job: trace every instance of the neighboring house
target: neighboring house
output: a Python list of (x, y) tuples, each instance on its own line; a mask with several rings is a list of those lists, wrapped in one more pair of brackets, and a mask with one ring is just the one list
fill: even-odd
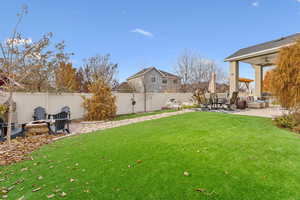
[(177, 92), (180, 90), (181, 84), (181, 78), (175, 75), (155, 68), (156, 67), (150, 67), (142, 70), (127, 79), (128, 84), (137, 92), (143, 93), (144, 92)]
[(114, 88), (113, 87), (113, 91), (121, 93), (131, 93), (136, 92), (134, 88), (131, 87), (128, 83), (129, 82), (122, 82), (122, 83), (118, 85)]

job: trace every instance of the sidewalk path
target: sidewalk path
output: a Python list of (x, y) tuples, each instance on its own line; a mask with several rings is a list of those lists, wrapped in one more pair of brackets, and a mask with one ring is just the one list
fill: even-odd
[(92, 132), (99, 130), (103, 130), (117, 127), (131, 124), (145, 121), (163, 118), (171, 116), (173, 116), (190, 112), (195, 112), (192, 110), (181, 110), (183, 111), (170, 112), (166, 113), (156, 114), (148, 116), (134, 118), (116, 121), (102, 122), (95, 122), (77, 123), (71, 124), (71, 134), (65, 135), (61, 137), (53, 139), (56, 140), (61, 139), (67, 137), (79, 134), (87, 133)]

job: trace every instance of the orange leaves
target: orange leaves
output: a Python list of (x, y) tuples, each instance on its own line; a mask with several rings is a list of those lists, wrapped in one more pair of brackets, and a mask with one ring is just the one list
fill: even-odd
[(271, 80), (273, 72), (272, 70), (268, 71), (267, 71), (264, 78), (263, 83), (263, 91), (266, 92), (271, 92), (271, 88), (272, 84)]
[[(59, 136), (45, 135), (40, 135), (38, 136), (32, 136), (24, 138), (17, 138), (11, 141), (11, 145), (10, 149), (5, 142), (0, 143), (0, 153), (1, 151), (0, 158), (0, 166), (3, 165), (7, 165), (13, 163), (18, 162), (27, 158), (28, 160), (28, 154), (45, 144), (51, 143), (53, 138)], [(27, 171), (28, 169), (27, 167), (21, 169), (21, 172)], [(34, 163), (34, 165), (38, 165), (40, 163)]]
[(273, 95), (277, 97), (277, 99), (281, 106), (290, 110), (294, 110), (299, 106), (300, 100), (300, 38), (295, 44), (281, 49), (277, 61), (277, 67), (271, 72), (272, 74), (270, 79), (271, 85), (270, 89)]
[(78, 86), (76, 74), (76, 69), (74, 68), (73, 67), (71, 63), (60, 62), (58, 69), (56, 71), (56, 86), (59, 90), (64, 91), (73, 92), (77, 90), (79, 86)]
[(94, 95), (90, 98), (84, 98), (83, 108), (87, 111), (85, 118), (87, 120), (103, 120), (110, 119), (114, 117), (115, 117), (117, 108), (115, 103), (116, 99), (113, 95), (111, 91), (110, 87), (101, 80), (99, 80), (89, 85), (89, 91)]

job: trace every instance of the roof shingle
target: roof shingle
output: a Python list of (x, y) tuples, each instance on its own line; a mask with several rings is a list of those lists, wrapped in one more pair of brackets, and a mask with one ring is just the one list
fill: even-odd
[(168, 77), (179, 78), (179, 76), (175, 75), (165, 71), (157, 69), (154, 67), (147, 67), (149, 68), (145, 68), (131, 76), (127, 78), (127, 80), (130, 79), (138, 77), (144, 74), (153, 69), (156, 70), (161, 73), (164, 77)]
[(255, 53), (263, 51), (270, 50), (274, 48), (279, 48), (293, 43), (298, 39), (296, 38), (300, 38), (300, 33), (298, 33), (289, 36), (267, 42), (260, 44), (256, 45), (241, 49), (236, 52), (225, 59), (225, 61), (233, 60), (236, 58), (248, 55), (249, 54)]

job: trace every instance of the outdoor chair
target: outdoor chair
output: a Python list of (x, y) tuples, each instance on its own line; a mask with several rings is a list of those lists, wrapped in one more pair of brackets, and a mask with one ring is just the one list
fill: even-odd
[(52, 115), (48, 115), (48, 119), (51, 119), (55, 122), (52, 124), (51, 125), (49, 121), (49, 129), (52, 134), (56, 134), (61, 131), (64, 132), (70, 133), (70, 127), (69, 129), (70, 119), (70, 112), (68, 112), (62, 111), (62, 112)]
[(64, 106), (61, 110), (61, 112), (65, 112), (68, 113), (68, 118), (70, 119), (71, 118), (70, 114), (71, 116), (70, 109), (68, 106)]
[(210, 93), (210, 98), (211, 108), (213, 109), (217, 109), (218, 107), (218, 97), (217, 93)]
[(234, 91), (236, 92), (233, 92), (231, 97), (227, 103), (224, 105), (226, 105), (228, 110), (232, 110), (232, 106), (235, 105), (238, 99), (238, 92)]
[(200, 94), (199, 97), (199, 103), (202, 110), (210, 110), (209, 106), (211, 105), (210, 99), (206, 98), (204, 93), (202, 94)]
[(46, 109), (42, 107), (38, 107), (34, 109), (34, 113), (33, 118), (34, 121), (41, 120), (45, 120), (47, 119), (47, 115), (45, 110)]
[[(13, 123), (12, 125), (11, 123), (11, 139), (13, 139), (17, 137), (25, 137), (25, 125), (27, 124), (17, 124)], [(4, 123), (3, 119), (0, 118), (0, 142), (1, 142), (6, 140), (5, 136), (7, 135), (8, 124), (6, 123)]]
[(194, 94), (193, 93), (193, 98), (198, 104), (202, 111), (203, 110), (207, 110), (211, 109), (209, 107), (210, 104), (209, 99), (208, 97), (207, 99), (204, 92), (200, 90), (196, 90)]

